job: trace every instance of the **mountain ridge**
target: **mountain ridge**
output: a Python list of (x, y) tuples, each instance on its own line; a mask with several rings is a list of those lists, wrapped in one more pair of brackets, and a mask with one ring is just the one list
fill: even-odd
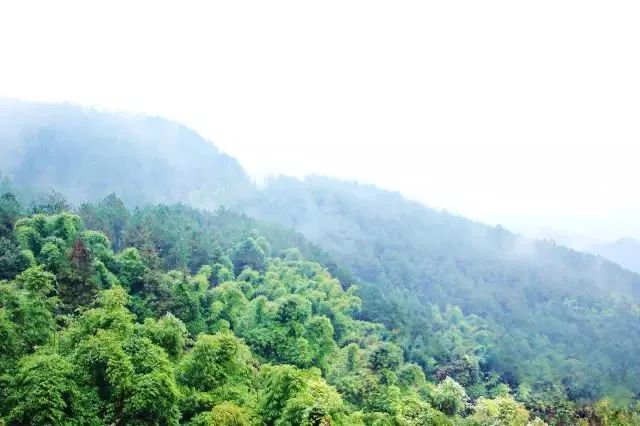
[(590, 251), (617, 263), (627, 269), (640, 274), (640, 241), (631, 237), (623, 237), (611, 243), (603, 243), (593, 246)]
[[(201, 207), (216, 207), (215, 199), (225, 202), (225, 192), (233, 191), (237, 193), (252, 190), (252, 183), (238, 162), (218, 149), (214, 144), (207, 142), (196, 132), (179, 123), (161, 118), (136, 114), (103, 112), (93, 108), (80, 107), (70, 104), (33, 104), (16, 101), (0, 101), (0, 126), (2, 130), (2, 144), (9, 152), (0, 159), (0, 169), (17, 184), (34, 186), (39, 189), (55, 188), (75, 202), (98, 199), (116, 191), (129, 203), (186, 202)], [(48, 169), (51, 164), (58, 166), (56, 170)]]

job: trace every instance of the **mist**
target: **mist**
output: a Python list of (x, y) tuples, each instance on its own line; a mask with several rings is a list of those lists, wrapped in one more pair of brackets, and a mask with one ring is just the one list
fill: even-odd
[(640, 100), (640, 5), (634, 2), (463, 2), (161, 2), (24, 2), (0, 5), (0, 375), (0, 424), (335, 425), (640, 425), (640, 200), (637, 196)]
[(318, 174), (359, 181), (402, 192), (407, 197), (479, 220), (516, 229), (547, 227), (581, 234), (604, 241), (624, 236), (640, 237), (640, 230), (633, 220), (640, 212), (640, 199), (634, 197), (637, 178), (636, 146), (639, 136), (640, 61), (636, 54), (640, 37), (636, 2), (620, 2), (613, 5), (580, 1), (521, 4), (500, 1), (489, 4), (429, 4), (410, 2), (392, 6), (374, 2), (326, 3), (321, 7), (290, 2), (239, 4), (158, 5), (154, 3), (116, 3), (97, 8), (78, 2), (5, 4), (0, 8), (0, 46), (4, 56), (0, 74), (0, 95), (40, 101), (69, 101), (89, 106), (164, 116), (185, 123), (239, 161), (255, 180), (278, 174), (298, 176)]

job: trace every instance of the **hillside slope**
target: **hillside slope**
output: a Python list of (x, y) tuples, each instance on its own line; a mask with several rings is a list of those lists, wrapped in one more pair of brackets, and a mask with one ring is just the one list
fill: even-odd
[(127, 203), (186, 202), (197, 206), (212, 208), (253, 189), (248, 177), (236, 160), (224, 154), (193, 131), (180, 124), (163, 119), (137, 115), (109, 113), (67, 104), (36, 104), (0, 99), (0, 143), (4, 153), (0, 158), (0, 171), (19, 185), (28, 185), (44, 190), (55, 188), (74, 202), (99, 199), (112, 192), (119, 193)]
[[(634, 354), (640, 345), (640, 277), (599, 257), (578, 252), (547, 242), (530, 240), (498, 227), (490, 227), (406, 200), (396, 193), (320, 177), (299, 180), (287, 178), (275, 179), (263, 189), (254, 188), (238, 163), (190, 130), (165, 120), (105, 113), (67, 106), (4, 103), (0, 112), (0, 139), (7, 155), (0, 160), (0, 170), (20, 184), (54, 188), (70, 195), (73, 202), (98, 199), (114, 191), (129, 204), (181, 202), (211, 208), (223, 203), (253, 216), (293, 228), (327, 251), (362, 282), (361, 295), (365, 301), (359, 318), (383, 322), (401, 336), (404, 352), (430, 375), (449, 375), (464, 383), (465, 365), (488, 376), (498, 374), (515, 389), (522, 385), (531, 386), (559, 383), (569, 398), (590, 400), (614, 392), (623, 401), (640, 392), (640, 362)], [(473, 386), (479, 379), (471, 378), (468, 383)]]
[[(592, 398), (621, 384), (632, 392), (640, 391), (637, 375), (640, 371), (640, 363), (631, 355), (640, 341), (637, 304), (640, 297), (640, 277), (600, 257), (571, 250), (548, 241), (530, 240), (499, 227), (490, 227), (406, 200), (398, 194), (360, 185), (314, 176), (303, 181), (285, 178), (274, 180), (259, 197), (243, 208), (250, 214), (295, 228), (331, 252), (361, 280), (373, 284), (364, 294), (366, 317), (400, 329), (407, 334), (406, 347), (410, 352), (433, 334), (433, 323), (439, 321), (427, 307), (434, 304), (443, 309), (448, 305), (459, 306), (465, 314), (477, 315), (488, 322), (489, 343), (466, 354), (476, 356), (489, 368), (500, 372), (513, 383), (533, 383), (550, 380), (571, 383), (571, 390), (576, 398)], [(428, 351), (440, 364), (450, 362), (451, 352)], [(480, 346), (483, 337), (473, 337)], [(405, 313), (411, 306), (412, 314)]]

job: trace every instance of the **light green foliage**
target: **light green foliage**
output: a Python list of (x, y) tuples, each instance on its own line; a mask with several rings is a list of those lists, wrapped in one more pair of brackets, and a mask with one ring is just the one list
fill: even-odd
[(369, 356), (369, 364), (374, 371), (380, 371), (385, 369), (395, 371), (402, 362), (402, 353), (400, 348), (392, 343), (382, 342), (374, 347)]
[(578, 423), (580, 420), (577, 415), (577, 404), (569, 399), (565, 388), (559, 384), (547, 383), (539, 383), (532, 387), (523, 384), (519, 386), (517, 398), (524, 403), (533, 416), (539, 417), (548, 420), (550, 424), (569, 424)]
[[(7, 239), (29, 254), (33, 265), (0, 286), (0, 416), (14, 423), (91, 424), (298, 425), (388, 425), (399, 426), (467, 424), (526, 425), (530, 418), (543, 418), (553, 425), (589, 423), (633, 426), (638, 420), (637, 408), (602, 400), (593, 408), (579, 406), (575, 399), (584, 392), (584, 382), (577, 388), (541, 381), (531, 387), (521, 384), (514, 399), (504, 379), (515, 388), (517, 377), (492, 371), (488, 359), (497, 364), (496, 339), (487, 322), (454, 306), (424, 310), (410, 337), (401, 320), (389, 328), (364, 320), (372, 317), (363, 308), (355, 286), (345, 289), (322, 265), (304, 258), (327, 255), (298, 241), (298, 237), (262, 225), (271, 242), (253, 230), (259, 223), (222, 209), (210, 215), (181, 206), (156, 206), (134, 211), (122, 232), (122, 245), (115, 255), (107, 238), (100, 232), (85, 230), (77, 217), (69, 214), (39, 215), (15, 220)], [(558, 359), (580, 381), (581, 366), (576, 362)], [(377, 293), (386, 302), (404, 300), (395, 293)], [(537, 360), (540, 371), (550, 371), (543, 358)], [(328, 259), (327, 268), (346, 276)], [(293, 240), (298, 249), (281, 251)], [(230, 270), (242, 264), (242, 270), (236, 277)], [(90, 206), (84, 206), (86, 216), (92, 214)], [(271, 250), (281, 256), (269, 258)]]
[(412, 426), (438, 426), (451, 425), (454, 423), (444, 415), (444, 414), (433, 408), (426, 402), (414, 395), (410, 395), (402, 400), (401, 407), (398, 417), (400, 424), (406, 424)]
[(84, 228), (80, 217), (64, 212), (51, 216), (47, 216), (40, 214), (18, 220), (14, 225), (17, 238), (22, 247), (32, 251), (36, 256), (40, 254), (42, 248), (48, 238), (53, 240), (60, 239), (68, 248)]
[(121, 410), (127, 396), (131, 394), (134, 382), (134, 368), (131, 360), (123, 347), (122, 335), (116, 332), (108, 330), (98, 330), (95, 335), (85, 337), (78, 343), (74, 359), (76, 365), (80, 366), (86, 375), (83, 381), (89, 386), (96, 389), (103, 400), (111, 404), (120, 411), (113, 414), (116, 418), (120, 418), (123, 414)]
[[(283, 177), (271, 181), (257, 197), (240, 201), (240, 208), (250, 215), (284, 225), (305, 233), (329, 252), (336, 262), (352, 271), (359, 281), (365, 319), (382, 323), (396, 333), (409, 360), (420, 365), (430, 377), (452, 377), (467, 388), (474, 398), (492, 395), (493, 373), (506, 380), (513, 389), (521, 383), (566, 382), (570, 399), (576, 401), (595, 400), (621, 385), (636, 395), (640, 394), (639, 370), (635, 361), (636, 347), (640, 346), (640, 334), (630, 332), (630, 325), (640, 321), (638, 276), (601, 258), (567, 249), (550, 241), (533, 241), (499, 227), (490, 227), (404, 199), (401, 195), (372, 187), (320, 177), (310, 177), (303, 180)], [(467, 356), (477, 359), (477, 369), (459, 364)]]
[(49, 217), (46, 226), (45, 235), (59, 238), (69, 243), (75, 240), (80, 232), (83, 230), (84, 226), (79, 216), (64, 212), (63, 212)]
[(53, 293), (55, 286), (55, 276), (52, 274), (46, 271), (41, 267), (32, 267), (23, 272), (15, 278), (14, 282), (17, 287), (43, 296), (47, 296)]
[(110, 267), (114, 266), (112, 263), (114, 260), (110, 242), (106, 236), (100, 232), (92, 230), (85, 230), (83, 233), (83, 239), (94, 257), (95, 258), (101, 261)]
[(166, 276), (168, 280), (169, 291), (168, 310), (183, 321), (191, 334), (195, 335), (206, 330), (205, 319), (203, 312), (207, 306), (203, 302), (204, 291), (208, 285), (206, 278), (202, 276), (191, 277), (179, 271), (170, 271)]
[(232, 403), (225, 402), (215, 406), (210, 412), (205, 412), (198, 415), (188, 424), (192, 426), (250, 426), (251, 424), (250, 417), (246, 410)]
[(418, 365), (414, 364), (404, 364), (400, 369), (398, 373), (398, 383), (401, 387), (405, 388), (409, 388), (418, 389), (423, 387), (426, 383), (426, 379), (423, 371)]
[(594, 405), (594, 413), (600, 424), (604, 426), (618, 426), (635, 425), (640, 424), (640, 403), (637, 402), (629, 407), (623, 407), (617, 406), (610, 400), (605, 398), (596, 402)]
[(10, 424), (63, 424), (70, 418), (76, 418), (80, 419), (84, 417), (88, 420), (96, 414), (87, 411), (90, 407), (83, 406), (83, 397), (79, 388), (73, 377), (73, 365), (66, 359), (58, 354), (44, 353), (37, 353), (26, 356), (20, 360), (17, 373), (10, 379), (7, 403), (12, 407), (8, 414), (7, 419)]
[[(77, 309), (83, 309), (90, 305), (100, 288), (107, 288), (117, 283), (112, 255), (107, 238), (92, 231), (84, 231), (84, 225), (79, 217), (66, 212), (49, 216), (40, 214), (18, 220), (15, 224), (15, 237), (23, 249), (31, 253), (36, 260), (50, 272), (54, 273), (58, 282), (57, 290), (65, 312), (71, 312)], [(106, 267), (112, 267), (112, 272)]]
[(118, 275), (122, 284), (133, 294), (134, 294), (140, 291), (143, 283), (143, 277), (147, 270), (147, 268), (143, 261), (141, 256), (136, 248), (127, 248), (117, 255)]
[(158, 372), (153, 372), (137, 377), (134, 382), (131, 395), (125, 403), (124, 414), (127, 423), (162, 424), (178, 424), (179, 412), (177, 408), (178, 392), (175, 382), (172, 375)]
[(123, 336), (129, 335), (134, 331), (133, 316), (126, 307), (130, 300), (130, 297), (122, 287), (116, 287), (101, 292), (96, 301), (97, 307), (86, 311), (71, 324), (62, 336), (61, 343), (69, 346), (67, 350), (71, 350), (81, 339), (94, 335), (102, 330), (106, 330), (113, 331)]
[(176, 424), (179, 417), (177, 406), (178, 400), (178, 391), (174, 378), (173, 366), (164, 350), (145, 337), (137, 334), (133, 315), (125, 308), (130, 298), (122, 287), (117, 287), (102, 292), (98, 301), (98, 307), (87, 311), (81, 315), (62, 338), (61, 346), (81, 369), (79, 374), (80, 383), (96, 392), (100, 400), (108, 409), (105, 416), (116, 422), (134, 423), (145, 422), (168, 424)]
[(362, 407), (369, 411), (387, 413), (392, 416), (398, 416), (402, 407), (402, 401), (404, 397), (411, 395), (415, 396), (415, 390), (398, 386), (398, 380), (395, 372), (387, 368), (376, 370), (371, 369), (371, 365), (368, 361), (372, 356), (377, 359), (381, 352), (386, 354), (386, 350), (380, 351), (385, 344), (375, 343), (365, 350), (360, 349), (354, 344), (349, 345), (340, 351), (338, 359), (334, 360), (328, 374), (330, 382), (334, 384), (345, 400), (355, 406)]
[(287, 365), (263, 367), (260, 378), (261, 388), (257, 410), (267, 424), (282, 425), (314, 425), (331, 424), (332, 415), (338, 417), (345, 409), (340, 396), (335, 389), (328, 385), (314, 371), (306, 372)]
[(276, 318), (282, 324), (296, 325), (296, 323), (303, 323), (311, 316), (311, 303), (303, 297), (295, 295), (286, 296), (280, 300), (278, 304)]
[(184, 358), (180, 366), (178, 376), (180, 383), (201, 391), (211, 391), (229, 384), (241, 384), (246, 382), (250, 379), (252, 372), (251, 365), (252, 361), (250, 351), (241, 340), (229, 333), (220, 333), (213, 335), (200, 334), (197, 339), (194, 346)]
[(22, 272), (12, 283), (0, 282), (0, 331), (5, 338), (2, 346), (4, 350), (0, 353), (0, 358), (12, 358), (29, 352), (39, 346), (47, 343), (54, 333), (55, 325), (53, 310), (57, 303), (57, 299), (50, 296), (54, 290), (55, 277), (40, 267), (33, 267)]
[(143, 328), (147, 336), (156, 344), (164, 349), (169, 356), (175, 359), (180, 357), (183, 353), (188, 339), (188, 332), (183, 322), (170, 313), (168, 313), (157, 321), (152, 318), (147, 318), (143, 324)]
[(270, 263), (264, 275), (264, 279), (257, 280), (244, 291), (254, 296), (247, 323), (239, 332), (256, 352), (266, 358), (275, 362), (289, 363), (302, 367), (314, 365), (324, 368), (324, 362), (336, 349), (336, 326), (354, 325), (353, 319), (346, 320), (346, 312), (352, 304), (354, 298), (345, 292), (321, 269), (309, 262), (284, 262), (276, 260)]
[(257, 411), (267, 424), (275, 424), (282, 414), (289, 400), (302, 393), (305, 389), (305, 377), (301, 371), (292, 366), (284, 365), (279, 365), (275, 366), (264, 366), (261, 370), (260, 375), (261, 389)]
[(27, 250), (33, 253), (39, 253), (42, 245), (42, 240), (38, 233), (37, 229), (33, 226), (31, 226), (31, 220), (27, 219), (23, 219), (15, 223), (15, 236), (22, 249)]
[(39, 256), (43, 265), (49, 270), (53, 272), (59, 272), (63, 265), (65, 260), (64, 252), (64, 248), (52, 241), (48, 241), (43, 245), (41, 250)]
[(304, 336), (310, 344), (313, 355), (312, 361), (313, 365), (324, 367), (328, 357), (335, 351), (336, 345), (333, 338), (334, 334), (334, 329), (329, 318), (322, 316), (315, 316), (309, 320), (305, 327)]
[(522, 404), (517, 402), (511, 396), (504, 396), (492, 399), (481, 398), (477, 400), (473, 408), (473, 413), (470, 419), (470, 424), (480, 426), (525, 426), (528, 424), (529, 414)]
[(217, 285), (225, 282), (232, 281), (234, 277), (232, 270), (233, 268), (219, 263), (215, 263), (212, 268), (212, 283)]
[(467, 396), (463, 387), (451, 378), (447, 378), (434, 388), (430, 396), (431, 402), (437, 409), (448, 415), (453, 415), (461, 413), (467, 407)]
[(239, 285), (231, 282), (225, 282), (212, 290), (213, 301), (211, 305), (211, 313), (209, 321), (212, 325), (212, 331), (216, 331), (216, 324), (221, 320), (226, 321), (229, 326), (232, 330), (238, 329), (241, 319), (246, 315), (249, 304)]

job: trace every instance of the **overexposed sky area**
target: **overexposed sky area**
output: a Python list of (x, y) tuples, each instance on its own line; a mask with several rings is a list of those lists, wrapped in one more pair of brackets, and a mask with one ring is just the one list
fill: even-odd
[(518, 226), (548, 226), (603, 238), (640, 234), (640, 3), (636, 1), (331, 1), (313, 2), (297, 1), (162, 2), (22, 1), (0, 3), (0, 95), (38, 101), (66, 101), (105, 108), (161, 115), (184, 122), (239, 160), (253, 176), (318, 173), (357, 180), (400, 191), (412, 198), (481, 220)]

